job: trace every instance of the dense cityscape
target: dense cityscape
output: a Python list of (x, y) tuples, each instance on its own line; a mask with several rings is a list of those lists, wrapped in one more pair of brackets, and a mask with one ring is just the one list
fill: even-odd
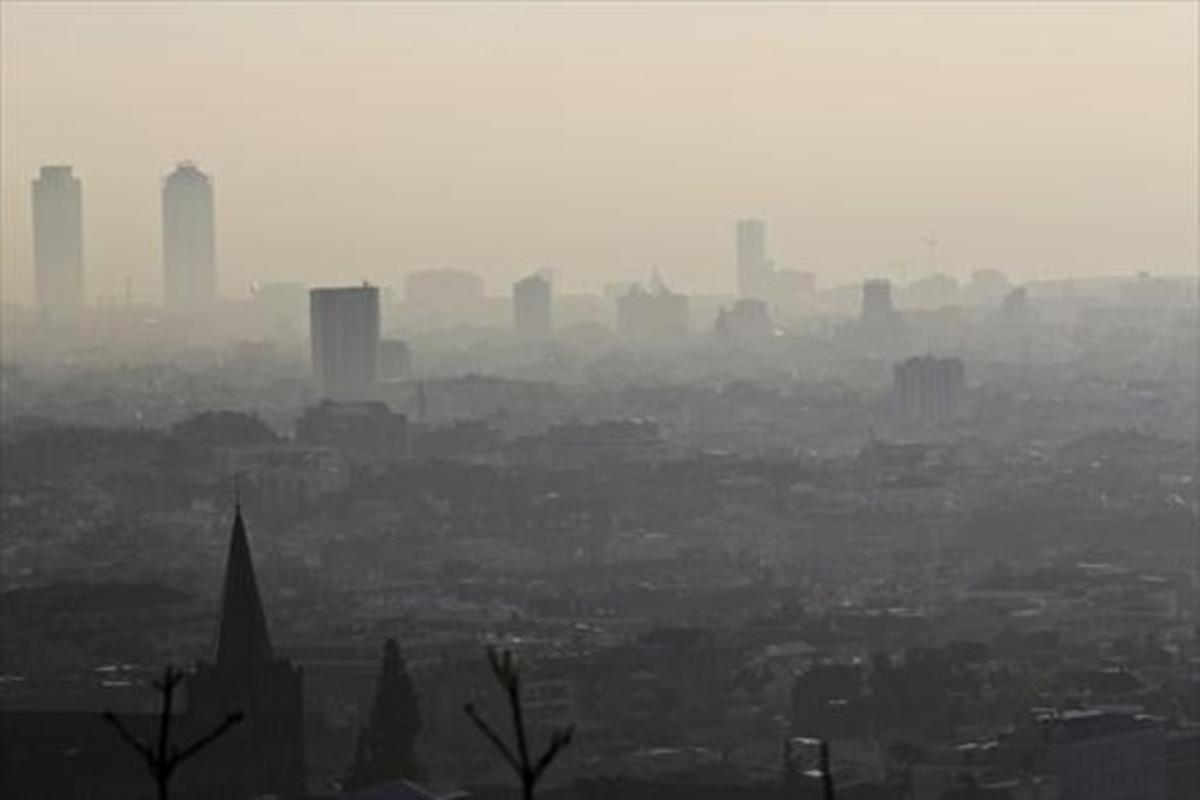
[(530, 267), (514, 282), (463, 267), (396, 268), (387, 282), (247, 279), (240, 294), (221, 281), (218, 176), (199, 159), (169, 167), (161, 181), (161, 297), (100, 287), (86, 241), (88, 173), (72, 164), (47, 163), (28, 178), (33, 302), (5, 299), (0, 322), (0, 793), (7, 800), (166, 798), (417, 800), (532, 798), (578, 800), (1194, 800), (1200, 778), (1200, 279), (1193, 271), (1145, 269), (1036, 277), (1035, 265), (974, 268), (927, 231), (913, 231), (914, 258), (840, 281), (809, 266), (804, 252), (776, 252), (769, 206), (720, 224), (727, 292), (700, 292), (686, 271), (646, 265), (642, 279), (564, 286), (571, 264)]

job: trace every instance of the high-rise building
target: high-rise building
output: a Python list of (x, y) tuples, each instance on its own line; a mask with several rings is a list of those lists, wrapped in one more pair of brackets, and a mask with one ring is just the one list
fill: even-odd
[(43, 309), (69, 308), (81, 306), (84, 300), (83, 281), (82, 213), (80, 180), (74, 176), (69, 165), (42, 166), (32, 185), (33, 219), (33, 249), (35, 276), (36, 302)]
[(514, 334), (525, 341), (540, 341), (550, 338), (552, 323), (552, 289), (550, 279), (536, 273), (513, 284), (513, 292)]
[(310, 328), (312, 369), (323, 399), (348, 402), (364, 401), (371, 398), (376, 385), (380, 329), (379, 289), (372, 286), (313, 289), (310, 293)]
[(182, 162), (164, 181), (162, 192), (163, 213), (164, 296), (166, 304), (177, 307), (201, 306), (212, 302), (216, 296), (214, 213), (213, 191), (209, 177), (190, 162)]
[(933, 424), (941, 423), (955, 418), (960, 412), (965, 391), (965, 366), (960, 358), (939, 358), (929, 355), (922, 357), (914, 357), (894, 366), (893, 374), (893, 393), (898, 415), (906, 421)]
[(739, 220), (736, 226), (737, 267), (737, 285), (739, 297), (770, 298), (773, 268), (766, 255), (766, 231), (764, 221), (755, 219)]

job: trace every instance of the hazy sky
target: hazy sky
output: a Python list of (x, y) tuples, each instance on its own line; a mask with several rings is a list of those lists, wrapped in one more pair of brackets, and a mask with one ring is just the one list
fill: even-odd
[(216, 180), (219, 280), (224, 294), (243, 295), (252, 280), (358, 281), (397, 285), (406, 269), (453, 265), (480, 271), (495, 293), (528, 269), (553, 267), (569, 291), (644, 275), (656, 264), (672, 286), (695, 291), (731, 291), (734, 219), (756, 215), (768, 221), (769, 249), (782, 265), (816, 269), (824, 283), (925, 267), (924, 235), (940, 239), (939, 262), (949, 270), (1000, 267), (1017, 276), (1195, 270), (1197, 250), (1197, 3), (943, 4), (635, 4), (199, 3), (4, 3), (0, 5), (0, 156), (2, 160), (2, 285), (7, 299), (24, 302), (31, 296), (30, 183), (41, 163), (72, 163), (83, 182), (88, 295), (113, 295), (130, 279), (136, 294), (156, 298), (161, 291), (160, 180), (179, 159), (193, 159)]

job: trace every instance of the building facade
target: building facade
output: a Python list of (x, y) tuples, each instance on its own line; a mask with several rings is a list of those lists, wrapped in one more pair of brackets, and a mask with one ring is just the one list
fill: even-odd
[(210, 178), (190, 162), (182, 162), (164, 181), (162, 192), (163, 224), (164, 300), (169, 307), (205, 306), (215, 300), (217, 291), (215, 259), (215, 236), (213, 191)]
[(763, 220), (747, 219), (738, 221), (736, 225), (736, 253), (737, 289), (739, 297), (766, 299), (770, 297), (773, 269), (766, 252), (766, 228)]
[(313, 289), (310, 293), (310, 327), (312, 371), (322, 398), (342, 402), (357, 402), (370, 399), (376, 388), (380, 334), (380, 301), (378, 287), (364, 285), (359, 287)]
[(893, 396), (897, 414), (903, 421), (931, 424), (943, 423), (959, 416), (965, 391), (965, 366), (960, 358), (939, 358), (929, 355), (910, 358), (894, 367), (893, 374)]
[(514, 333), (519, 338), (526, 341), (540, 341), (550, 338), (552, 326), (552, 288), (550, 280), (543, 276), (535, 274), (513, 283), (513, 315)]
[(76, 308), (84, 303), (84, 290), (81, 182), (67, 165), (42, 166), (32, 186), (33, 220), (33, 247), (36, 303), (43, 310)]

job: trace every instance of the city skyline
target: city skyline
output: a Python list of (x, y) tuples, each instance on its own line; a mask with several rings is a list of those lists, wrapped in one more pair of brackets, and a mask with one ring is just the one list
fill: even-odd
[[(606, 279), (637, 278), (653, 265), (688, 291), (732, 292), (730, 219), (764, 219), (780, 269), (814, 270), (822, 284), (926, 270), (926, 236), (939, 239), (938, 263), (946, 271), (1001, 267), (1020, 279), (1071, 274), (1187, 273), (1196, 268), (1195, 9), (1183, 4), (1008, 9), (975, 3), (972, 11), (913, 5), (901, 21), (881, 7), (717, 6), (683, 16), (669, 9), (503, 6), (472, 16), (429, 6), (237, 8), (106, 6), (103, 15), (81, 6), (15, 4), (4, 7), (2, 284), (6, 300), (27, 303), (33, 298), (28, 186), (42, 163), (70, 163), (87, 186), (88, 297), (159, 295), (161, 254), (153, 181), (180, 158), (195, 157), (223, 186), (216, 210), (222, 295), (242, 297), (253, 280), (395, 284), (405, 271), (446, 266), (481, 272), (491, 287), (505, 286), (533, 269), (555, 266), (565, 291), (592, 290)], [(310, 61), (280, 50), (276, 33), (311, 47), (323, 57)], [(55, 43), (71, 43), (70, 64), (47, 64)]]
[(1200, 777), (1200, 295), (1200, 1), (701, 0), (645, 3), (559, 0), (0, 0), (0, 795), (6, 800), (384, 800), (1194, 800)]

